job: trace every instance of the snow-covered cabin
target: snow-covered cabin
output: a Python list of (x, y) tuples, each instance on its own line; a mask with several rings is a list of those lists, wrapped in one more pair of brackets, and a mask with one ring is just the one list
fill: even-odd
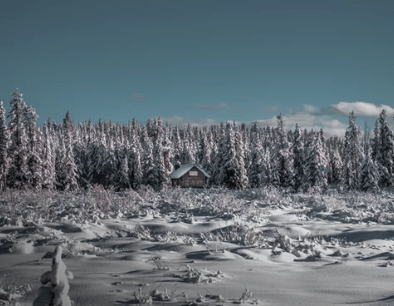
[(211, 176), (199, 166), (195, 164), (183, 164), (177, 169), (169, 175), (172, 181), (172, 186), (179, 186), (182, 188), (190, 188), (188, 187), (197, 188), (202, 188), (207, 185), (207, 180)]

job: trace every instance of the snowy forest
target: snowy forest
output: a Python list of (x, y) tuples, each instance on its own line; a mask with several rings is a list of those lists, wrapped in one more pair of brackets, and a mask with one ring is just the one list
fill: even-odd
[(375, 192), (384, 187), (391, 187), (394, 181), (394, 137), (387, 120), (387, 112), (383, 110), (376, 122), (372, 138), (366, 127), (363, 137), (360, 128), (356, 125), (354, 112), (349, 113), (349, 125), (343, 138), (335, 136), (326, 139), (323, 131), (309, 131), (296, 124), (293, 130), (286, 130), (282, 115), (277, 116), (277, 127), (261, 127), (255, 122), (249, 127), (229, 122), (202, 128), (188, 126), (184, 128), (165, 123), (160, 118), (147, 121), (147, 125), (141, 125), (134, 119), (126, 124), (103, 121), (94, 124), (90, 121), (74, 124), (68, 112), (60, 124), (49, 119), (41, 127), (37, 126), (38, 115), (33, 107), (28, 107), (17, 88), (12, 97), (8, 114), (0, 101), (0, 179), (1, 189), (55, 189), (60, 191), (86, 189), (96, 184), (119, 191), (131, 188), (138, 189), (143, 185), (148, 185), (157, 190), (170, 183), (169, 175), (177, 164), (196, 163), (211, 175), (208, 186), (235, 189), (273, 187), (290, 192), (323, 192), (330, 187), (340, 190), (356, 190)]

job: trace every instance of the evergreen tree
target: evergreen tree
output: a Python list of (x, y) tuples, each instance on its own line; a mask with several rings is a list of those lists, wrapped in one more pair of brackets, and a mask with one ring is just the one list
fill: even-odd
[(377, 119), (375, 123), (374, 136), (374, 137), (372, 141), (372, 155), (371, 153), (372, 159), (376, 162), (380, 162), (381, 158), (381, 139), (380, 134), (379, 119)]
[(88, 152), (89, 138), (86, 126), (86, 121), (84, 125), (78, 124), (78, 128), (76, 131), (76, 140), (73, 148), (75, 165), (76, 163), (78, 170), (78, 187), (86, 189), (89, 187), (89, 167)]
[(68, 191), (68, 190), (72, 191), (78, 189), (78, 169), (76, 164), (75, 163), (73, 152), (73, 148), (70, 135), (69, 135), (65, 139), (64, 143), (65, 147), (65, 155), (62, 177), (62, 189)]
[(42, 162), (41, 158), (42, 154), (41, 150), (42, 148), (42, 133), (36, 126), (37, 119), (39, 118), (36, 113), (35, 109), (30, 106), (25, 108), (23, 112), (23, 117), (22, 122), (26, 128), (28, 139), (28, 143), (27, 150), (28, 154), (27, 158), (28, 172), (27, 176), (28, 180), (27, 184), (34, 189), (40, 190), (42, 186)]
[(169, 138), (168, 137), (167, 132), (165, 132), (164, 135), (162, 142), (163, 158), (165, 170), (165, 183), (168, 184), (170, 183), (169, 175), (172, 173), (174, 168), (171, 162), (173, 158), (173, 145)]
[(181, 164), (190, 164), (194, 163), (194, 161), (191, 150), (190, 149), (190, 144), (188, 140), (189, 139), (184, 139), (183, 142), (183, 148), (180, 155), (180, 160)]
[(245, 164), (245, 160), (247, 160), (245, 156), (246, 155), (244, 149), (245, 148), (243, 135), (240, 130), (236, 127), (235, 134), (235, 138), (236, 156), (237, 162), (236, 175), (235, 180), (236, 178), (235, 188), (238, 189), (243, 189), (247, 187), (248, 185), (248, 179), (247, 172)]
[(303, 138), (303, 134), (297, 122), (296, 125), (293, 138), (294, 138), (294, 143), (292, 147), (293, 154), (294, 170), (294, 188), (295, 192), (299, 192), (305, 181), (306, 177), (305, 168), (304, 147)]
[(163, 186), (169, 182), (164, 161), (163, 153), (162, 140), (160, 136), (158, 136), (155, 141), (153, 150), (154, 154), (153, 153), (154, 161), (154, 166), (155, 164), (154, 170), (156, 181), (154, 188), (157, 190), (161, 190)]
[[(246, 187), (248, 183), (247, 175), (246, 170), (244, 164), (244, 159), (243, 152), (241, 149), (242, 143), (242, 139), (238, 131), (234, 133), (232, 125), (228, 122), (226, 126), (225, 142), (224, 146), (225, 146), (227, 154), (223, 155), (223, 165), (220, 170), (220, 180), (225, 187), (232, 189), (241, 189)], [(236, 140), (239, 145), (238, 150), (235, 146)]]
[(259, 136), (259, 132), (256, 130), (251, 137), (251, 143), (250, 164), (248, 168), (248, 176), (249, 186), (252, 188), (261, 188), (264, 184), (264, 165), (263, 154), (264, 154), (262, 146), (260, 142)]
[(200, 164), (203, 169), (209, 172), (210, 172), (211, 160), (211, 152), (210, 143), (208, 142), (207, 135), (205, 132), (200, 132), (199, 149), (197, 155), (197, 160), (198, 164)]
[(351, 111), (349, 118), (349, 126), (345, 134), (345, 142), (344, 153), (345, 157), (343, 167), (344, 165), (343, 176), (343, 187), (348, 190), (353, 190), (357, 188), (359, 184), (359, 172), (360, 166), (364, 160), (364, 156), (362, 148), (359, 139), (361, 132), (355, 123), (354, 111)]
[(180, 161), (180, 157), (182, 150), (182, 142), (180, 136), (179, 129), (176, 125), (172, 140), (174, 150), (173, 151), (173, 158), (172, 163), (175, 164), (175, 162)]
[(101, 172), (100, 172), (103, 176), (104, 180), (104, 184), (103, 184), (105, 187), (114, 186), (116, 171), (117, 173), (117, 160), (115, 154), (115, 149), (113, 143), (112, 138), (108, 137), (109, 138), (108, 145), (104, 153), (104, 158), (102, 162)]
[(378, 161), (383, 167), (383, 168), (387, 170), (388, 175), (382, 175), (380, 182), (383, 187), (392, 186), (394, 182), (394, 163), (393, 159), (394, 153), (394, 136), (392, 130), (391, 130), (387, 121), (387, 117), (386, 110), (383, 109), (381, 113), (379, 118), (380, 128), (380, 157)]
[(217, 140), (218, 144), (217, 150), (211, 158), (212, 161), (214, 161), (211, 177), (209, 181), (210, 186), (221, 186), (223, 182), (222, 183), (222, 178), (220, 175), (221, 168), (222, 168), (225, 162), (225, 158), (227, 154), (227, 149), (225, 143), (226, 142), (225, 131), (223, 122), (221, 122), (220, 125), (219, 135)]
[(156, 166), (154, 162), (153, 151), (153, 145), (151, 139), (149, 138), (146, 130), (142, 130), (142, 137), (141, 142), (143, 145), (142, 168), (143, 175), (142, 179), (142, 183), (145, 185), (149, 185), (154, 188), (158, 185), (157, 180), (155, 169)]
[(9, 133), (7, 128), (6, 121), (5, 113), (6, 113), (5, 109), (3, 105), (3, 101), (0, 101), (0, 190), (4, 190), (6, 186), (7, 182), (6, 180), (9, 166), (9, 161), (7, 151), (8, 151), (9, 139)]
[(115, 190), (118, 191), (122, 191), (130, 188), (131, 186), (129, 176), (128, 155), (127, 151), (123, 146), (123, 148), (118, 144), (115, 149), (115, 155), (117, 163), (116, 172), (114, 176), (114, 180)]
[(291, 148), (291, 143), (288, 141), (287, 136), (285, 131), (285, 127), (282, 115), (281, 113), (277, 118), (278, 120), (278, 125), (276, 131), (277, 138), (275, 153), (275, 157), (276, 161), (275, 165), (276, 167), (275, 169), (278, 173), (279, 182), (279, 186), (286, 188), (293, 187), (293, 180), (294, 172), (292, 155)]
[(379, 190), (378, 181), (379, 183), (379, 169), (375, 162), (372, 159), (371, 154), (371, 150), (368, 148), (367, 152), (366, 152), (364, 161), (361, 167), (360, 180), (360, 184), (359, 188), (363, 191), (371, 191), (375, 192)]
[(324, 151), (321, 140), (320, 135), (316, 134), (312, 141), (312, 145), (308, 147), (306, 157), (306, 178), (304, 188), (304, 190), (308, 190), (310, 187), (317, 188), (320, 190), (327, 190), (327, 172), (326, 161)]
[(341, 157), (339, 153), (338, 149), (335, 149), (333, 156), (330, 162), (331, 182), (333, 184), (337, 185), (341, 184), (341, 183), (343, 179), (343, 172), (342, 174), (343, 165)]
[(43, 138), (42, 163), (42, 188), (49, 189), (51, 190), (55, 188), (56, 182), (56, 177), (55, 164), (53, 163), (54, 159), (53, 157), (54, 153), (53, 149), (52, 138), (48, 129), (48, 125), (44, 123), (43, 130)]
[(12, 95), (12, 99), (10, 102), (10, 110), (7, 116), (10, 120), (8, 124), (8, 129), (10, 133), (10, 144), (8, 148), (8, 153), (10, 164), (7, 180), (7, 185), (12, 188), (21, 189), (27, 187), (27, 184), (29, 171), (27, 163), (28, 153), (28, 138), (26, 134), (26, 129), (22, 121), (23, 119), (23, 113), (26, 108), (26, 105), (22, 97), (22, 95), (17, 88), (15, 92)]
[(56, 183), (56, 188), (59, 190), (65, 190), (66, 180), (65, 176), (66, 174), (66, 170), (64, 169), (65, 165), (64, 161), (65, 161), (66, 148), (65, 147), (64, 138), (60, 137), (59, 138), (59, 134), (57, 139), (58, 143), (56, 146), (55, 153), (56, 154), (55, 161)]
[(274, 151), (271, 147), (267, 147), (265, 151), (264, 160), (265, 168), (265, 172), (264, 185), (268, 187), (272, 186), (273, 187), (279, 188), (280, 186), (280, 182), (279, 173), (277, 170), (275, 155), (270, 152)]
[(131, 181), (133, 189), (139, 189), (142, 184), (143, 180), (143, 172), (141, 160), (141, 154), (142, 150), (141, 145), (139, 138), (135, 134), (134, 137), (133, 135), (134, 139), (135, 139), (133, 149), (132, 148), (133, 161), (131, 171), (132, 169), (132, 177)]
[(210, 175), (213, 173), (213, 169), (215, 157), (218, 149), (217, 150), (217, 145), (215, 139), (214, 141), (214, 136), (212, 132), (213, 131), (208, 131), (207, 134), (207, 147), (210, 151), (208, 156), (208, 151), (204, 162), (204, 159), (202, 164), (204, 168)]

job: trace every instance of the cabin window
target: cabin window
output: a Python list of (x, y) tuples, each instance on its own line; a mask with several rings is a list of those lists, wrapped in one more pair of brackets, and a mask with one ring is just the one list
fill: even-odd
[(190, 171), (189, 174), (191, 176), (198, 176), (198, 172), (196, 171)]

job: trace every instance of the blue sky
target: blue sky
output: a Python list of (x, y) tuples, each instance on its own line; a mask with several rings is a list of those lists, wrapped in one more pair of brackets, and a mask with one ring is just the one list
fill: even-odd
[(74, 122), (90, 119), (96, 123), (99, 118), (126, 123), (134, 117), (141, 123), (152, 117), (160, 117), (174, 124), (209, 124), (229, 120), (248, 123), (258, 121), (262, 124), (275, 125), (275, 116), (281, 111), (290, 129), (297, 121), (302, 128), (324, 128), (326, 134), (342, 136), (348, 124), (347, 113), (354, 108), (357, 118), (356, 122), (363, 127), (366, 119), (372, 128), (382, 107), (387, 109), (393, 127), (394, 102), (394, 0), (307, 0), (243, 1), (137, 0), (89, 1), (5, 0), (0, 3), (0, 98), (8, 108), (11, 93), (18, 87), (28, 105), (32, 105), (40, 117), (39, 126), (50, 117), (57, 122), (62, 121), (68, 109)]

